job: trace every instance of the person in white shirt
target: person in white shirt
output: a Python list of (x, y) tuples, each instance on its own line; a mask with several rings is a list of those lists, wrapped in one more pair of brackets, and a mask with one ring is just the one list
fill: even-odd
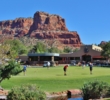
[(47, 63), (47, 68), (51, 67), (50, 66), (50, 62)]

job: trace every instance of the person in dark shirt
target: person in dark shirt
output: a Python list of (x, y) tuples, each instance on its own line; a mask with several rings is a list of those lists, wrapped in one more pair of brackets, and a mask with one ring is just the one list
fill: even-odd
[(93, 65), (90, 61), (89, 66), (90, 70), (90, 74), (92, 74), (93, 66)]
[(68, 75), (66, 73), (68, 65), (66, 65), (63, 67), (64, 73), (64, 75)]

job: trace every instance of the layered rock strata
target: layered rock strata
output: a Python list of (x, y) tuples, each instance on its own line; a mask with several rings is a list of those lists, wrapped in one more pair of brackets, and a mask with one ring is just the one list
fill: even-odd
[(39, 12), (39, 11), (35, 13), (33, 18), (18, 18), (14, 20), (0, 21), (0, 35), (9, 36), (9, 35), (13, 37), (18, 37), (18, 38), (20, 37), (27, 36), (32, 38), (41, 39), (49, 41), (58, 41), (60, 46), (63, 45), (61, 46), (66, 46), (79, 47), (81, 46), (81, 42), (80, 37), (76, 31), (74, 31), (70, 32), (67, 28), (65, 23), (65, 19), (64, 19), (58, 15), (52, 14), (53, 15), (43, 12)]

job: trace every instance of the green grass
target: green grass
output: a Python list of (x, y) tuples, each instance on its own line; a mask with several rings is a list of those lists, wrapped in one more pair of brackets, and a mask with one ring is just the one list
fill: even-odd
[(91, 76), (89, 69), (89, 67), (85, 67), (83, 70), (82, 67), (77, 67), (69, 66), (67, 70), (67, 76), (64, 76), (63, 69), (63, 67), (50, 67), (50, 69), (44, 68), (27, 68), (27, 71), (25, 77), (22, 72), (21, 74), (20, 72), (20, 74), (16, 76), (12, 76), (9, 80), (4, 80), (1, 84), (1, 85), (4, 89), (8, 89), (10, 90), (13, 86), (17, 86), (23, 84), (32, 83), (30, 84), (35, 84), (41, 88), (41, 90), (49, 92), (52, 92), (65, 91), (69, 89), (79, 89), (83, 86), (84, 82), (90, 81), (99, 80), (106, 82), (110, 84), (110, 68), (97, 67), (93, 67), (93, 73)]

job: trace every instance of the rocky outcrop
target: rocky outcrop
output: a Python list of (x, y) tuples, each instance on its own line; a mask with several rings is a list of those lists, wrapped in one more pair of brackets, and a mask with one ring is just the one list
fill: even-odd
[(47, 13), (43, 12), (39, 12), (39, 11), (35, 13), (33, 19), (31, 18), (18, 18), (14, 20), (1, 21), (0, 24), (0, 35), (10, 35), (14, 37), (20, 37), (27, 36), (33, 38), (47, 40), (52, 42), (53, 41), (58, 41), (61, 47), (62, 46), (66, 46), (79, 47), (81, 46), (81, 42), (80, 37), (76, 31), (70, 32), (66, 27), (65, 20), (58, 15), (53, 14), (51, 15)]
[(31, 24), (32, 26), (33, 20), (32, 18), (16, 18), (15, 20), (11, 20), (3, 21), (0, 22), (0, 27), (3, 28), (13, 28), (11, 29), (18, 28), (30, 28)]
[(30, 35), (30, 37), (34, 37), (40, 39), (44, 39), (48, 40), (52, 41), (50, 40), (55, 40), (59, 41), (62, 45), (74, 46), (75, 47), (80, 47), (81, 43), (80, 37), (79, 36), (77, 32), (76, 31), (72, 32), (64, 31), (35, 31), (37, 32), (32, 32)]
[(33, 19), (31, 18), (17, 18), (14, 20), (0, 21), (0, 32), (1, 30), (0, 35), (3, 34), (7, 34), (5, 35), (9, 34), (13, 35), (12, 34), (15, 36), (19, 36), (17, 37), (22, 36), (23, 36), (27, 34), (28, 34), (29, 31), (31, 26), (33, 23)]
[(68, 31), (67, 27), (66, 29), (65, 20), (64, 19), (57, 15), (51, 15), (47, 13), (41, 12), (36, 12), (34, 15), (34, 21), (32, 27), (31, 26), (30, 31), (31, 33), (34, 29), (35, 30), (48, 31), (46, 30), (50, 31), (54, 30), (55, 31)]
[(100, 46), (104, 45), (108, 42), (104, 41), (101, 41), (99, 45)]

